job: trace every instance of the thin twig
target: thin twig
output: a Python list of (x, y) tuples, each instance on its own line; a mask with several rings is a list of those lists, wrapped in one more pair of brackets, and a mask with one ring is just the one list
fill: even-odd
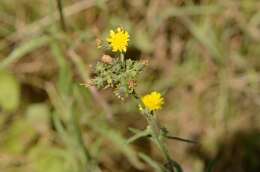
[(64, 32), (66, 32), (67, 29), (64, 16), (63, 11), (63, 9), (62, 0), (56, 0), (59, 13), (60, 20), (61, 26)]
[(181, 137), (169, 136), (168, 135), (166, 136), (168, 139), (172, 139), (185, 142), (190, 143), (197, 144), (198, 142), (191, 140), (180, 138)]

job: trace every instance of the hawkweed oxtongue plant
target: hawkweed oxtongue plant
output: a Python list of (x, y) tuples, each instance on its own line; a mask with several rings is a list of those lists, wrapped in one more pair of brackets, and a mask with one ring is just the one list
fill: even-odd
[(169, 152), (165, 143), (165, 140), (169, 138), (187, 142), (192, 142), (192, 141), (184, 139), (177, 137), (169, 136), (166, 128), (162, 127), (156, 117), (156, 112), (162, 108), (164, 103), (164, 99), (160, 93), (155, 91), (151, 92), (151, 93), (141, 97), (136, 93), (137, 81), (138, 76), (143, 70), (143, 69), (147, 63), (143, 61), (133, 60), (129, 59), (125, 59), (124, 56), (127, 50), (129, 39), (129, 35), (127, 31), (120, 27), (115, 30), (111, 30), (108, 38), (104, 41), (98, 41), (98, 48), (110, 48), (115, 55), (114, 57), (107, 55), (103, 55), (100, 60), (96, 65), (94, 69), (95, 77), (89, 81), (88, 85), (93, 85), (100, 89), (112, 88), (113, 92), (118, 98), (123, 99), (126, 97), (133, 97), (137, 104), (141, 113), (145, 118), (148, 124), (145, 130), (142, 131), (134, 129), (130, 130), (136, 134), (128, 140), (128, 144), (140, 138), (150, 138), (157, 146), (162, 153), (166, 162), (164, 166), (161, 167), (161, 171), (165, 172), (169, 172), (182, 171), (181, 167), (177, 162), (173, 160)]
[(111, 30), (109, 36), (106, 41), (98, 41), (98, 48), (110, 48), (115, 55), (115, 58), (108, 55), (103, 55), (100, 61), (96, 65), (94, 70), (95, 76), (88, 84), (93, 85), (100, 89), (112, 88), (114, 93), (118, 98), (123, 99), (128, 96), (133, 94), (136, 86), (137, 86), (137, 78), (140, 73), (143, 69), (146, 63), (138, 61), (124, 58), (124, 54), (126, 53), (128, 45), (129, 40), (129, 36), (128, 32), (121, 28), (117, 28), (115, 31)]

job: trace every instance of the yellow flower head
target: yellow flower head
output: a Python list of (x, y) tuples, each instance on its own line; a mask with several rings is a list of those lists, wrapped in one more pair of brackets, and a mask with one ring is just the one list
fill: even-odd
[(164, 99), (161, 95), (160, 93), (153, 91), (155, 92), (149, 93), (151, 94), (146, 95), (141, 98), (142, 102), (147, 109), (151, 111), (153, 111), (161, 109), (163, 104), (164, 104)]
[(108, 36), (107, 40), (111, 47), (113, 52), (118, 52), (116, 51), (122, 52), (126, 52), (128, 44), (129, 39), (129, 35), (128, 32), (119, 27), (116, 30), (116, 31), (111, 30), (110, 33), (109, 38)]

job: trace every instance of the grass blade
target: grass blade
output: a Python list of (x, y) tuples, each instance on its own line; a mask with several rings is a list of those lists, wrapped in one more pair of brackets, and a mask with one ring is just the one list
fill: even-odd
[(15, 62), (26, 55), (27, 54), (47, 44), (50, 40), (48, 36), (40, 36), (42, 37), (38, 37), (31, 39), (33, 40), (23, 42), (20, 46), (19, 46), (13, 51), (10, 54), (7, 58), (0, 62), (0, 69), (2, 69), (6, 67)]

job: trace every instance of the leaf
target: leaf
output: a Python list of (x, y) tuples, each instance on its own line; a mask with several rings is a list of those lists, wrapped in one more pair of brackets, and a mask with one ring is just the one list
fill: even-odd
[(72, 166), (68, 166), (71, 165), (66, 157), (66, 152), (65, 152), (61, 149), (46, 145), (40, 145), (31, 150), (29, 157), (30, 157), (33, 168), (38, 172), (68, 172), (70, 171)]
[(64, 54), (60, 45), (61, 45), (61, 42), (57, 42), (59, 41), (53, 39), (51, 42), (50, 46), (52, 51), (53, 56), (57, 62), (57, 63), (59, 67), (59, 78), (58, 83), (59, 89), (62, 93), (66, 95), (69, 94), (70, 89), (71, 91), (72, 76), (71, 72), (70, 67), (65, 58)]
[(44, 131), (48, 130), (48, 126), (50, 115), (50, 110), (48, 105), (44, 103), (34, 103), (36, 104), (32, 104), (27, 108), (26, 113), (27, 119), (36, 130), (40, 132), (44, 132)]
[(141, 159), (142, 159), (146, 162), (153, 168), (155, 168), (153, 169), (157, 172), (163, 172), (162, 168), (160, 166), (157, 162), (152, 159), (147, 155), (143, 153), (139, 153), (138, 155), (139, 155)]
[(104, 122), (98, 121), (94, 121), (96, 122), (92, 122), (88, 123), (92, 129), (93, 128), (96, 132), (98, 132), (104, 137), (105, 137), (111, 141), (116, 146), (114, 147), (121, 151), (136, 168), (141, 169), (143, 168), (143, 165), (137, 157), (136, 153), (132, 147), (128, 145), (127, 144), (125, 140), (119, 132), (114, 130), (114, 129), (109, 128), (109, 126)]
[(141, 138), (146, 137), (152, 134), (151, 133), (151, 132), (148, 128), (143, 131), (140, 131), (138, 132), (133, 136), (127, 140), (127, 142), (128, 144), (133, 142)]
[(11, 126), (9, 126), (8, 130), (6, 130), (3, 136), (3, 137), (0, 138), (0, 152), (4, 153), (13, 154), (19, 154), (23, 152), (27, 145), (35, 135), (36, 134), (35, 131), (27, 121), (23, 119), (20, 119), (11, 124)]
[(11, 112), (15, 111), (19, 105), (20, 101), (20, 86), (15, 77), (9, 73), (5, 71), (0, 71), (0, 105), (2, 109), (6, 111)]

